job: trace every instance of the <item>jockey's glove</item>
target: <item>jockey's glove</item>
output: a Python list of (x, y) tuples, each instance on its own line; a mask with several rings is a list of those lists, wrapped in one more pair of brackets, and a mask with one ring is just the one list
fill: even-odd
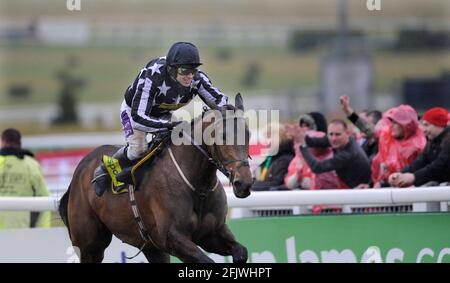
[(187, 121), (182, 120), (180, 121), (176, 121), (168, 123), (167, 123), (166, 127), (170, 130), (179, 125), (186, 122)]

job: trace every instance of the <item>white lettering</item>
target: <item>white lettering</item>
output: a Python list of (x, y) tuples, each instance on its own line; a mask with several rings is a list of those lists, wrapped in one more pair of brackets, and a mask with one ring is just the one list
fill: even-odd
[(381, 252), (378, 246), (371, 246), (365, 251), (361, 259), (361, 262), (364, 263), (382, 263)]
[(321, 254), (321, 261), (324, 263), (356, 263), (356, 257), (354, 253), (349, 249), (346, 249), (341, 252), (337, 251), (339, 250), (334, 250), (326, 251), (322, 251)]
[(288, 263), (297, 263), (296, 257), (297, 251), (296, 253), (295, 237), (293, 236), (286, 240), (286, 250)]
[[(403, 262), (404, 258), (404, 253), (401, 249), (397, 248), (393, 248), (389, 250), (386, 257), (386, 261), (384, 262), (388, 263)], [(397, 260), (399, 261), (396, 261)]]
[(444, 256), (446, 255), (450, 255), (450, 248), (445, 248), (441, 250), (438, 257), (437, 263), (441, 263), (444, 261), (442, 261)]
[(199, 278), (209, 280), (211, 276), (212, 272), (212, 270), (206, 270), (198, 269), (200, 270), (194, 269), (190, 269), (187, 267), (186, 266), (184, 270), (179, 270), (178, 277), (181, 278)]
[(314, 251), (310, 250), (305, 250), (299, 254), (300, 262), (303, 263), (319, 263), (319, 259), (317, 255)]
[(269, 251), (264, 251), (260, 253), (252, 253), (252, 262), (255, 263), (276, 263), (275, 256)]
[(426, 255), (433, 257), (434, 257), (434, 251), (429, 248), (423, 248), (419, 253), (416, 260), (416, 263), (418, 263), (422, 262), (422, 258)]
[[(270, 132), (273, 134), (274, 138), (270, 140), (266, 137), (259, 135), (268, 124), (275, 125), (279, 125), (279, 110), (270, 110), (271, 121), (268, 121), (269, 111), (265, 110), (256, 111), (251, 109), (244, 112), (239, 109), (235, 111), (229, 110), (224, 113), (217, 110), (209, 110), (205, 113), (203, 112), (202, 103), (194, 102), (194, 117), (203, 117), (201, 122), (196, 123), (193, 134), (195, 142), (198, 144), (215, 145), (247, 145), (249, 137), (247, 130), (249, 125), (253, 125), (257, 128), (256, 133), (259, 133), (249, 141), (251, 146), (259, 144), (272, 147), (268, 149), (262, 149), (270, 153), (277, 154), (279, 143), (278, 136), (279, 127), (270, 128)], [(174, 145), (191, 144), (189, 139), (179, 137), (181, 127), (179, 126), (172, 131), (172, 142)], [(189, 111), (182, 109), (178, 109), (172, 117), (171, 122), (179, 121), (183, 120), (188, 121), (192, 119)], [(183, 131), (187, 134), (192, 135), (192, 127), (188, 122), (183, 125)], [(221, 114), (226, 114), (224, 118)]]

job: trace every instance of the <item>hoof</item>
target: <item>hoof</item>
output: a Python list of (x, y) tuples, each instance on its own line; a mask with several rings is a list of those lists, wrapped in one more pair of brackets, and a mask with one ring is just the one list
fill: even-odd
[(247, 250), (244, 246), (240, 246), (239, 248), (232, 252), (234, 253), (232, 255), (233, 259), (233, 263), (246, 263), (248, 258), (248, 254)]

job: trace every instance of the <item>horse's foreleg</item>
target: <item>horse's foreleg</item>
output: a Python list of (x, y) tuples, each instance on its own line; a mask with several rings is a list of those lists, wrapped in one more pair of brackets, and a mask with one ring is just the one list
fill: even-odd
[(247, 262), (248, 257), (248, 253), (246, 248), (238, 242), (236, 240), (234, 236), (225, 223), (221, 228), (203, 238), (200, 246), (208, 252), (219, 254), (225, 256), (232, 255), (234, 263), (243, 263)]
[(152, 248), (145, 248), (143, 251), (144, 254), (149, 263), (170, 263), (170, 258), (168, 254), (154, 247), (150, 247)]
[(214, 261), (203, 253), (192, 240), (188, 237), (177, 231), (173, 229), (173, 230), (169, 232), (168, 238), (166, 243), (167, 247), (171, 254), (177, 257), (182, 261), (186, 263), (213, 263)]

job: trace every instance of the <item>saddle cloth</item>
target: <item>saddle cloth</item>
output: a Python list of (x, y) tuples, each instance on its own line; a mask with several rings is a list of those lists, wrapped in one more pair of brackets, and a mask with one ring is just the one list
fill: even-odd
[(157, 153), (161, 151), (164, 141), (162, 141), (148, 150), (150, 151), (134, 165), (131, 170), (131, 176), (133, 184), (126, 184), (117, 180), (117, 176), (122, 170), (118, 160), (112, 157), (105, 155), (103, 156), (102, 160), (111, 178), (111, 190), (114, 195), (122, 194), (128, 192), (129, 185), (133, 185), (134, 188), (138, 188), (139, 182), (142, 178), (142, 174), (147, 170), (143, 170), (144, 168), (148, 170), (150, 168)]

